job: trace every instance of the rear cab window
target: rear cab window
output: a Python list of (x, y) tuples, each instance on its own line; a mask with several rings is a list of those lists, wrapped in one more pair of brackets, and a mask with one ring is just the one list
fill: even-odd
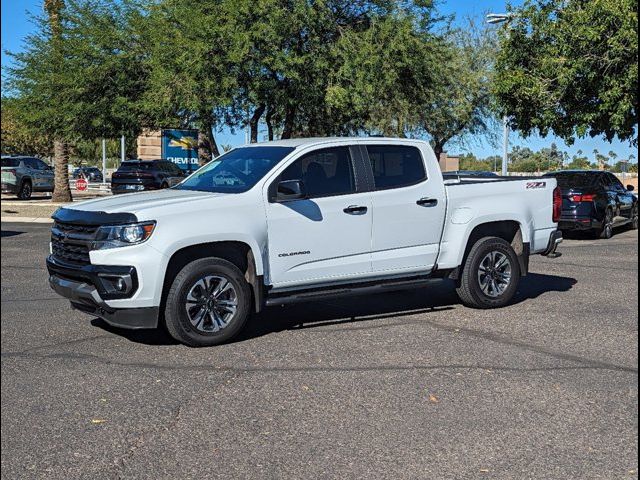
[(423, 159), (419, 149), (417, 147), (402, 145), (367, 145), (366, 147), (373, 172), (374, 184), (376, 190), (380, 190), (405, 187), (417, 184), (427, 179), (427, 176)]

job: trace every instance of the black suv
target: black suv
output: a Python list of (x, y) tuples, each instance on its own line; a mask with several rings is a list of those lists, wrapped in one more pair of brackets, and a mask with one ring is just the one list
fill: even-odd
[(73, 171), (72, 176), (75, 179), (83, 178), (90, 182), (103, 182), (103, 176), (101, 171), (96, 167), (91, 167), (85, 166), (77, 168)]
[(167, 160), (129, 160), (122, 163), (116, 172), (114, 172), (111, 178), (111, 190), (113, 194), (126, 193), (167, 188), (180, 182), (187, 174), (175, 164)]
[(638, 199), (632, 192), (635, 188), (630, 185), (625, 187), (616, 176), (608, 172), (598, 171), (560, 171), (546, 174), (545, 177), (555, 177), (562, 192), (563, 205), (559, 228), (564, 231), (576, 230), (591, 231), (603, 238), (607, 239), (612, 237), (614, 227), (629, 225), (634, 229), (638, 229)]

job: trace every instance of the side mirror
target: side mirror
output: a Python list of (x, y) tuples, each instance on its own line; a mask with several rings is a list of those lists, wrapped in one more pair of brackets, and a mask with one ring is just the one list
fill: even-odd
[(627, 185), (627, 191), (631, 192), (635, 190), (635, 187), (632, 185)]
[(301, 180), (286, 180), (278, 183), (277, 192), (277, 200), (281, 201), (294, 200), (306, 198), (306, 190), (304, 184)]

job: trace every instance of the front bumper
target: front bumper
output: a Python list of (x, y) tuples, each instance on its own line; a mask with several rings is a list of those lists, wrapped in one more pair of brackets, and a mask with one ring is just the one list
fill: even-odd
[[(46, 262), (50, 274), (49, 283), (52, 289), (60, 295), (70, 300), (73, 307), (86, 313), (98, 316), (111, 325), (129, 329), (156, 328), (158, 324), (159, 307), (127, 308), (113, 308), (106, 303), (104, 299), (120, 298), (133, 295), (138, 285), (134, 267), (118, 267), (89, 265), (75, 268), (60, 263), (49, 257)], [(127, 290), (125, 293), (115, 291), (116, 283), (114, 279), (122, 278)]]
[(563, 242), (563, 235), (561, 230), (556, 230), (551, 233), (549, 240), (548, 245), (546, 249), (542, 254), (543, 256), (547, 256), (551, 258), (556, 258), (562, 255), (557, 251), (557, 247)]

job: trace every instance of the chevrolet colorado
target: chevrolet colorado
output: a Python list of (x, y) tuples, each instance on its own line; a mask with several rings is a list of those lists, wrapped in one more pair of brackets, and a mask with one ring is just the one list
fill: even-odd
[(128, 194), (82, 202), (55, 211), (47, 266), (50, 286), (71, 301), (72, 307), (104, 319), (107, 323), (124, 328), (154, 328), (163, 323), (176, 340), (192, 346), (214, 345), (232, 339), (242, 328), (251, 312), (272, 305), (420, 286), (434, 277), (454, 279), (461, 302), (473, 308), (495, 308), (508, 304), (516, 292), (520, 277), (527, 274), (530, 254), (557, 256), (556, 249), (563, 238), (557, 227), (563, 201), (554, 178), (443, 177), (432, 149), (426, 142), (401, 139), (371, 138), (327, 138), (278, 141), (236, 148), (200, 168), (176, 186), (160, 191)]

